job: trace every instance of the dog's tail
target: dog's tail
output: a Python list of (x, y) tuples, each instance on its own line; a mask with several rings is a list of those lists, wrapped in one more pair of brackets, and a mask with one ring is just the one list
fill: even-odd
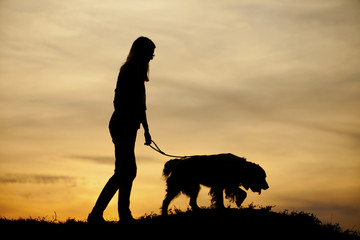
[(163, 171), (163, 176), (164, 176), (166, 180), (174, 170), (176, 167), (182, 160), (178, 159), (172, 159), (174, 160), (170, 160), (165, 163)]

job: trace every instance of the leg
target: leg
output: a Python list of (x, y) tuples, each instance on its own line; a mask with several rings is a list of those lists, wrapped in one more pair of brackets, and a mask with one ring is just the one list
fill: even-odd
[(119, 217), (121, 221), (127, 221), (132, 220), (132, 217), (130, 209), (130, 197), (133, 180), (122, 180), (120, 184), (118, 196), (118, 211)]
[(197, 200), (198, 194), (200, 190), (200, 185), (194, 185), (190, 187), (189, 186), (186, 190), (186, 194), (190, 197), (190, 205), (193, 210), (198, 210), (200, 209), (198, 205), (197, 204)]
[(137, 170), (135, 157), (134, 150), (136, 135), (136, 131), (132, 132), (128, 131), (125, 135), (120, 141), (115, 143), (115, 148), (116, 164), (115, 173), (119, 175), (119, 181), (118, 186), (119, 190), (118, 203), (118, 208), (119, 216), (122, 221), (127, 221), (133, 219), (130, 211), (130, 197), (132, 186), (133, 180), (135, 179)]
[(129, 164), (129, 166), (127, 166), (127, 171), (125, 172), (121, 172), (120, 175), (119, 187), (118, 200), (118, 211), (119, 217), (121, 221), (126, 221), (131, 220), (133, 219), (131, 214), (130, 207), (130, 198), (133, 181), (136, 175), (136, 165), (134, 164)]
[(198, 195), (199, 195), (200, 187), (198, 184), (193, 190), (190, 195), (190, 204), (191, 208), (195, 211), (200, 209), (198, 205), (197, 204), (196, 200)]
[(115, 145), (115, 173), (109, 180), (102, 191), (91, 213), (89, 214), (88, 221), (95, 222), (105, 222), (102, 216), (105, 209), (112, 198), (118, 189), (121, 188), (119, 191), (119, 200), (118, 204), (119, 216), (127, 219), (131, 217), (131, 213), (129, 209), (131, 188), (132, 188), (132, 183), (136, 175), (136, 165), (134, 152), (137, 130), (136, 128), (129, 128), (113, 123), (114, 115), (113, 115), (109, 126), (110, 132), (113, 142)]
[(108, 181), (100, 194), (94, 207), (88, 218), (89, 223), (90, 222), (104, 222), (103, 215), (103, 213), (112, 198), (118, 189), (119, 188), (118, 184), (119, 180), (117, 175), (115, 173)]
[(171, 201), (180, 193), (180, 189), (175, 186), (171, 186), (173, 185), (169, 184), (169, 180), (167, 183), (167, 191), (164, 201), (163, 199), (162, 209), (161, 207), (162, 213), (162, 215), (167, 215), (167, 213), (168, 207)]
[(209, 194), (212, 196), (211, 202), (212, 206), (215, 206), (215, 208), (225, 208), (223, 201), (223, 188), (221, 187), (215, 186), (217, 187), (212, 187)]

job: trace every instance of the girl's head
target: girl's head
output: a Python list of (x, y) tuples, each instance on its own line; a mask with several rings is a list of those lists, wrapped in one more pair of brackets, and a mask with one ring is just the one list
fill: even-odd
[(132, 45), (129, 54), (127, 58), (127, 62), (132, 61), (136, 61), (136, 62), (148, 64), (150, 60), (152, 60), (154, 56), (155, 44), (148, 38), (142, 36), (138, 38), (137, 38)]
[(133, 66), (136, 66), (138, 73), (142, 76), (144, 76), (144, 81), (149, 81), (148, 75), (149, 69), (149, 61), (153, 59), (154, 55), (155, 45), (149, 38), (144, 37), (140, 36), (142, 37), (137, 38), (132, 45), (132, 46), (128, 55), (126, 63), (131, 63), (136, 64)]

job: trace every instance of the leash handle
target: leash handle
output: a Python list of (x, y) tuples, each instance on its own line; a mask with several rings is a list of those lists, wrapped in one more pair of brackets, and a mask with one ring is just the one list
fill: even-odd
[[(185, 158), (188, 156), (180, 156), (167, 154), (160, 149), (156, 143), (152, 140), (150, 145), (147, 146), (151, 147), (154, 150), (158, 152), (163, 155), (170, 157), (181, 158)], [(151, 145), (152, 144), (156, 145), (155, 146), (155, 147)]]

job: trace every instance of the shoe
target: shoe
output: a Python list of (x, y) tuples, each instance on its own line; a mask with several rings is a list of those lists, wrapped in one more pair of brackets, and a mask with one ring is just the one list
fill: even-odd
[(104, 219), (102, 215), (91, 213), (88, 216), (87, 221), (88, 223), (95, 224), (105, 224), (107, 223)]

